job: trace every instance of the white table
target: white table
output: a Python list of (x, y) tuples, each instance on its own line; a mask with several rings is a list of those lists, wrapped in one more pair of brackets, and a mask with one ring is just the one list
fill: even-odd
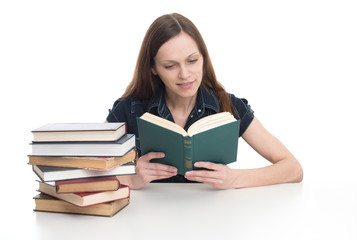
[(26, 233), (26, 240), (34, 239), (38, 240), (63, 239), (155, 239), (208, 239), (333, 239), (357, 239), (357, 184), (348, 185), (323, 183), (284, 184), (271, 186), (244, 189), (222, 190), (217, 190), (202, 184), (175, 184), (153, 183), (141, 190), (131, 192), (131, 202), (128, 206), (111, 218), (80, 215), (37, 212), (30, 211), (29, 206), (19, 214), (12, 215), (14, 222), (10, 221), (10, 225), (1, 231), (0, 239), (13, 239)]

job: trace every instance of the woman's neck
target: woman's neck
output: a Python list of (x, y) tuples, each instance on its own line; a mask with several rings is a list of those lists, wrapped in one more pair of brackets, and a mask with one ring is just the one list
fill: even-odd
[(177, 98), (171, 97), (166, 94), (165, 97), (166, 103), (173, 117), (175, 123), (179, 125), (184, 128), (184, 127), (189, 116), (196, 103), (197, 94), (189, 98)]

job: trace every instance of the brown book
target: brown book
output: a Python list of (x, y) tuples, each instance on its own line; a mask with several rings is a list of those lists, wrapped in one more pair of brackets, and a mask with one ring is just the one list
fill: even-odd
[(120, 183), (118, 177), (114, 176), (107, 176), (105, 177), (87, 178), (58, 181), (55, 182), (56, 188), (56, 192), (59, 193), (69, 193), (90, 192), (111, 191), (115, 191), (119, 189), (120, 185)]
[(89, 168), (93, 169), (104, 170), (111, 169), (117, 166), (119, 166), (136, 159), (136, 151), (137, 150), (133, 149), (121, 157), (67, 157), (45, 156), (36, 156), (28, 155), (29, 160), (28, 164), (34, 165), (51, 166), (58, 167), (81, 168)]
[(85, 193), (56, 193), (56, 187), (50, 184), (41, 182), (39, 180), (39, 187), (38, 191), (51, 196), (65, 201), (80, 207), (86, 207), (103, 203), (124, 199), (130, 197), (130, 189), (128, 186), (121, 184), (118, 190), (114, 191), (99, 192)]
[(119, 200), (87, 207), (79, 207), (64, 201), (41, 193), (34, 197), (35, 203), (35, 207), (34, 211), (56, 212), (59, 213), (68, 213), (81, 214), (90, 215), (105, 216), (110, 217), (114, 215), (130, 203), (130, 198), (123, 199)]

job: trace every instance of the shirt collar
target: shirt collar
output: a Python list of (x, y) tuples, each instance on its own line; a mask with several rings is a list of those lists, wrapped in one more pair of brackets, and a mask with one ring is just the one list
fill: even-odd
[[(196, 113), (199, 118), (203, 116), (207, 108), (212, 110), (217, 113), (218, 111), (219, 113), (219, 103), (214, 93), (210, 88), (206, 90), (200, 87), (198, 90), (196, 104), (193, 110), (193, 112), (197, 112)], [(156, 94), (154, 100), (150, 106), (148, 108), (148, 112), (155, 112), (155, 107), (157, 110), (157, 112), (159, 116), (165, 119), (169, 119), (171, 115), (171, 114), (166, 104), (165, 95), (165, 89), (163, 86)]]
[(167, 119), (169, 118), (171, 114), (166, 104), (165, 95), (165, 89), (166, 88), (162, 87), (156, 93), (154, 99), (154, 100), (150, 106), (149, 106), (147, 111), (151, 113), (153, 113), (157, 112), (159, 116), (165, 119)]

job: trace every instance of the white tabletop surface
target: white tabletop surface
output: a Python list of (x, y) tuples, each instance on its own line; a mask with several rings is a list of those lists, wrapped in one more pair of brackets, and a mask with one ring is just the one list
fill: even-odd
[(96, 239), (150, 239), (198, 239), (230, 239), (357, 239), (357, 185), (323, 184), (285, 184), (245, 189), (217, 190), (202, 184), (161, 184), (150, 184), (141, 190), (131, 192), (131, 203), (113, 217), (102, 217), (55, 213), (33, 212), (29, 205), (19, 207), (20, 212), (13, 214), (6, 214), (11, 209), (5, 209), (5, 214), (10, 223), (8, 226), (1, 224), (1, 239), (18, 239), (26, 233), (26, 239), (46, 240), (51, 239), (79, 239), (84, 236), (87, 240)]

